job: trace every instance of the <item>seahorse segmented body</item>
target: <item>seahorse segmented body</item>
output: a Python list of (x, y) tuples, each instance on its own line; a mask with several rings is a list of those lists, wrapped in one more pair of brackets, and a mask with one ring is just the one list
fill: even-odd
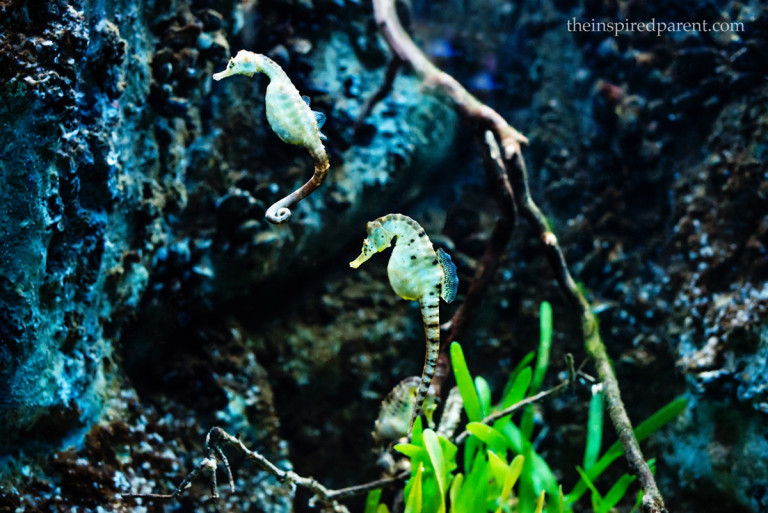
[[(414, 403), (421, 380), (418, 376), (411, 376), (404, 379), (389, 393), (381, 404), (381, 408), (372, 433), (375, 443), (380, 444), (396, 441), (408, 433), (409, 425), (413, 410)], [(437, 406), (434, 394), (428, 394), (425, 399), (423, 408), (429, 425), (433, 426), (432, 417)]]
[(393, 239), (398, 238), (388, 264), (388, 273), (390, 284), (397, 295), (408, 300), (419, 300), (425, 331), (427, 349), (424, 367), (408, 429), (409, 433), (414, 421), (420, 412), (434, 374), (439, 348), (439, 298), (449, 303), (455, 298), (457, 287), (456, 269), (448, 254), (439, 249), (435, 252), (431, 242), (422, 228), (416, 221), (402, 214), (389, 214), (366, 224), (368, 235), (363, 244), (362, 252), (349, 266), (357, 268), (374, 254), (390, 247)]
[(235, 57), (231, 58), (227, 67), (224, 71), (214, 74), (213, 78), (217, 81), (235, 74), (252, 76), (256, 73), (264, 73), (270, 79), (265, 98), (267, 119), (273, 131), (286, 143), (305, 147), (312, 157), (314, 164), (314, 174), (304, 185), (267, 209), (266, 216), (267, 220), (277, 224), (286, 222), (292, 215), (290, 208), (306, 197), (321, 185), (328, 173), (329, 161), (322, 140), (326, 138), (319, 131), (325, 120), (325, 115), (311, 110), (309, 106), (309, 98), (301, 96), (289, 78), (279, 65), (264, 55), (242, 50)]

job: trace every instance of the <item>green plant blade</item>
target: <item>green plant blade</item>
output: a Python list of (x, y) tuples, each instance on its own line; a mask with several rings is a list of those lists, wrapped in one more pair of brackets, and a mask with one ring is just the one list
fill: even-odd
[[(556, 477), (544, 459), (534, 451), (530, 452), (530, 461), (535, 488), (540, 489), (544, 489), (552, 496), (556, 497), (558, 493), (558, 485)], [(502, 433), (513, 452), (520, 454), (525, 454), (526, 445), (530, 447), (530, 442), (523, 438), (522, 434), (519, 428), (510, 422), (504, 428)]]
[(518, 374), (525, 368), (534, 360), (535, 356), (535, 352), (531, 351), (524, 356), (518, 363), (510, 374), (504, 388), (503, 392), (502, 397), (506, 397), (513, 384), (517, 378)]
[(446, 466), (441, 445), (435, 432), (430, 429), (426, 429), (423, 433), (424, 444), (433, 468), (438, 487), (439, 501), (438, 513), (445, 513), (445, 494), (447, 490), (447, 482), (449, 478), (446, 474), (445, 470)]
[(533, 372), (530, 367), (526, 367), (519, 372), (514, 382), (507, 393), (504, 397), (502, 403), (502, 409), (507, 408), (519, 402), (524, 399), (532, 379)]
[(487, 382), (483, 377), (478, 376), (474, 378), (475, 389), (477, 393), (481, 411), (481, 414), (483, 418), (490, 414), (491, 410), (491, 391)]
[(467, 424), (466, 428), (470, 433), (478, 438), (488, 445), (489, 449), (493, 450), (496, 454), (505, 454), (508, 447), (506, 439), (497, 431), (491, 427), (478, 422), (472, 422)]
[(607, 513), (613, 509), (624, 496), (628, 488), (637, 478), (628, 474), (624, 474), (611, 488), (604, 496), (601, 506), (601, 511), (598, 513)]
[(411, 434), (411, 443), (419, 446), (423, 445), (422, 438), (422, 433), (423, 429), (422, 424), (422, 420), (421, 415), (415, 419), (412, 429)]
[(464, 453), (464, 471), (465, 475), (469, 475), (472, 469), (473, 463), (474, 465), (475, 457), (482, 445), (481, 441), (475, 437), (468, 437), (465, 442)]
[(496, 513), (502, 513), (502, 506), (509, 496), (523, 469), (524, 460), (523, 456), (519, 455), (518, 454), (508, 466), (500, 496), (500, 502)]
[(408, 491), (406, 500), (405, 513), (422, 513), (422, 477), (423, 465), (420, 464), (415, 475), (412, 479), (412, 483), (408, 483), (411, 485)]
[[(557, 512), (560, 513), (564, 513), (565, 511), (565, 500), (562, 485), (559, 485), (558, 501), (557, 508), (558, 506)], [(571, 511), (569, 507), (568, 509), (569, 513)]]
[(588, 471), (594, 466), (597, 461), (601, 448), (603, 428), (603, 390), (596, 387), (593, 390), (593, 394), (590, 400), (589, 411), (587, 426), (587, 434), (585, 451), (583, 463), (583, 468)]
[[(539, 392), (548, 368), (552, 336), (552, 312), (550, 304), (545, 301), (541, 303), (540, 312), (540, 341), (533, 376), (529, 390), (529, 395), (534, 395)], [(526, 439), (532, 439), (534, 423), (534, 410), (532, 405), (525, 409), (520, 425), (521, 430)]]
[(488, 473), (488, 463), (483, 453), (478, 453), (475, 457), (472, 466), (472, 471), (464, 477), (463, 483), (456, 499), (454, 513), (475, 513), (479, 510), (478, 505), (485, 505), (487, 498), (487, 491), (489, 478)]
[(437, 436), (442, 449), (445, 463), (445, 474), (451, 476), (458, 466), (456, 461), (456, 457), (458, 452), (458, 448), (455, 444), (439, 435)]
[[(519, 372), (515, 381), (502, 401), (502, 409), (507, 408), (519, 402), (524, 399), (532, 378), (532, 370), (530, 367), (526, 367)], [(501, 431), (511, 419), (511, 415), (500, 418), (493, 424), (494, 428)]]
[[(679, 398), (672, 401), (663, 407), (643, 422), (634, 430), (635, 436), (639, 443), (670, 421), (677, 417), (686, 407), (688, 401), (684, 398)], [(623, 449), (619, 442), (615, 442), (586, 474), (593, 480), (597, 478), (609, 465), (623, 454)], [(587, 489), (584, 479), (581, 479), (566, 497), (567, 502), (571, 504), (575, 503), (584, 493)]]
[(489, 485), (489, 498), (497, 497), (501, 492), (509, 468), (505, 461), (490, 449), (487, 453), (489, 467), (491, 472), (489, 477), (492, 477), (492, 481)]
[(603, 499), (601, 495), (592, 481), (587, 474), (582, 468), (577, 466), (576, 469), (591, 492), (592, 509), (596, 513), (602, 511), (602, 505)]
[(380, 501), (382, 493), (382, 489), (379, 488), (369, 491), (366, 498), (364, 513), (377, 513), (378, 508)]
[(449, 490), (449, 496), (451, 507), (451, 513), (455, 512), (456, 509), (457, 499), (463, 484), (464, 476), (461, 472), (454, 477)]
[(547, 301), (542, 301), (540, 308), (540, 340), (533, 378), (530, 390), (531, 395), (538, 393), (539, 391), (548, 367), (551, 347), (552, 335), (552, 311), (551, 306)]
[(416, 445), (407, 443), (397, 444), (392, 448), (407, 457), (412, 460), (422, 458), (423, 460), (425, 452), (424, 448)]
[(542, 513), (544, 504), (545, 492), (542, 490), (539, 496), (535, 511), (535, 513)]
[(533, 513), (535, 500), (537, 495), (537, 490), (541, 490), (542, 488), (537, 475), (533, 472), (533, 449), (531, 444), (526, 442), (523, 451), (524, 460), (523, 475), (518, 488), (518, 493), (520, 505), (519, 510), (520, 513)]
[(470, 421), (478, 421), (482, 420), (482, 414), (478, 396), (461, 347), (459, 343), (453, 342), (450, 347), (451, 360), (454, 373), (458, 388), (462, 398), (464, 408)]

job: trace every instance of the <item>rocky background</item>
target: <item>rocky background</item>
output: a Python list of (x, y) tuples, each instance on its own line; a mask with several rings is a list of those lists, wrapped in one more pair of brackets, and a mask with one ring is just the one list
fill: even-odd
[[(88, 2), (0, 0), (0, 499), (0, 511), (215, 511), (201, 482), (169, 504), (122, 502), (119, 491), (168, 492), (200, 459), (206, 430), (218, 424), (280, 463), (337, 488), (378, 477), (370, 434), (380, 400), (401, 378), (420, 373), (424, 349), (418, 308), (395, 297), (387, 283), (383, 256), (356, 272), (347, 268), (365, 235), (364, 222), (393, 211), (417, 218), (436, 242), (452, 251), (464, 292), (483, 251), (495, 214), (475, 147), (452, 110), (405, 72), (357, 132), (353, 125), (363, 103), (382, 83), (389, 52), (376, 32), (369, 3), (347, 0)], [(431, 58), (531, 138), (527, 156), (534, 194), (555, 226), (575, 275), (591, 291), (631, 417), (638, 423), (677, 395), (690, 399), (686, 414), (643, 448), (657, 463), (657, 477), (671, 512), (768, 511), (768, 168), (768, 9), (760, 1), (528, 2), (414, 0), (409, 6), (411, 31)], [(516, 360), (536, 346), (538, 305), (543, 298), (554, 303), (556, 338), (554, 362), (567, 350), (583, 358), (578, 326), (527, 228), (522, 224), (464, 348), (473, 372), (487, 377), (498, 393)], [(296, 208), (291, 223), (275, 228), (262, 218), (265, 208), (311, 176), (311, 163), (304, 150), (283, 144), (265, 125), (263, 77), (210, 80), (241, 47), (267, 54), (280, 63), (315, 109), (326, 113), (331, 174), (323, 187)], [(542, 405), (540, 423), (549, 429), (539, 448), (570, 487), (584, 437), (585, 396), (576, 394)], [(222, 494), (229, 511), (305, 511), (307, 503), (252, 467), (234, 460), (238, 492)], [(567, 22), (592, 20), (741, 21), (744, 31), (610, 34), (567, 31)]]

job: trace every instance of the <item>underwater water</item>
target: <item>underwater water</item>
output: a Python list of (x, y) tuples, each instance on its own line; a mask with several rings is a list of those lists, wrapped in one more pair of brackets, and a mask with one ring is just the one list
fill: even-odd
[[(458, 0), (318, 0), (94, 2), (0, 0), (0, 511), (464, 512), (621, 511), (765, 512), (768, 504), (768, 5), (759, 0), (651, 0), (644, 2)], [(424, 414), (407, 436), (416, 404)]]

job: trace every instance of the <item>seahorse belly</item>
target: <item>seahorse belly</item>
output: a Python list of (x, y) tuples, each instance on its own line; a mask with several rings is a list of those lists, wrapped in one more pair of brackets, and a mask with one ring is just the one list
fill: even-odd
[(412, 237), (400, 235), (388, 264), (388, 274), (391, 286), (400, 297), (410, 300), (417, 300), (425, 296), (429, 296), (431, 292), (440, 292), (434, 287), (441, 282), (442, 276), (436, 254), (430, 243), (417, 235)]
[(298, 92), (292, 84), (287, 84), (272, 80), (267, 88), (266, 99), (266, 114), (271, 127), (281, 140), (289, 144), (311, 147), (319, 142), (319, 134), (311, 111), (301, 98)]

